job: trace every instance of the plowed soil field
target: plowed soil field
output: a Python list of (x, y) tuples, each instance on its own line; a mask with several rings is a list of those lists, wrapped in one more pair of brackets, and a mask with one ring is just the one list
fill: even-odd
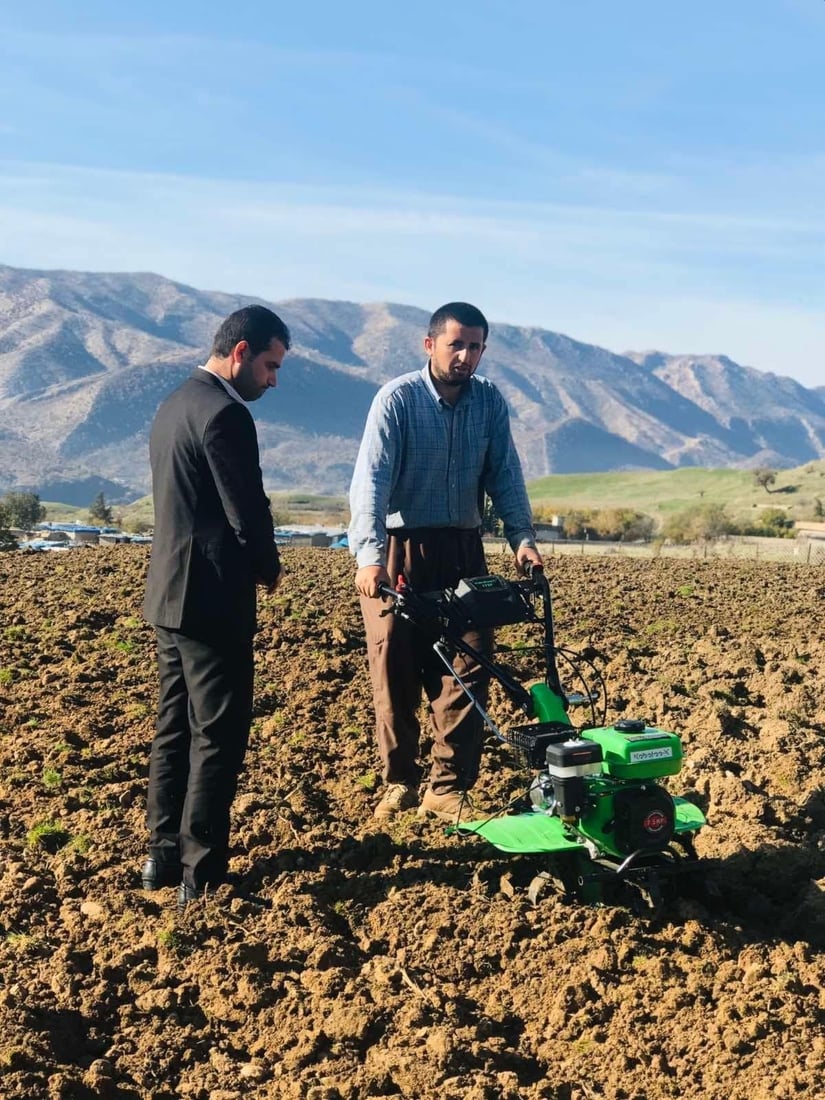
[[(364, 647), (349, 555), (332, 550), (287, 550), (284, 588), (260, 601), (255, 726), (234, 814), (233, 881), (177, 916), (173, 889), (146, 894), (139, 887), (147, 764), (156, 697), (153, 635), (139, 613), (148, 554), (140, 547), (114, 546), (64, 554), (0, 555), (0, 1095), (31, 1100), (78, 1098), (354, 1100), (366, 1096), (431, 1100), (561, 1100), (686, 1098), (752, 1100), (825, 1096), (825, 573), (813, 566), (566, 558), (549, 561), (560, 644), (596, 651), (608, 683), (608, 717), (638, 716), (682, 734), (686, 761), (669, 789), (699, 799), (710, 819), (696, 841), (704, 863), (703, 887), (667, 900), (657, 915), (626, 901), (584, 906), (552, 884), (533, 904), (526, 888), (542, 865), (539, 857), (509, 857), (408, 815), (387, 827), (371, 818), (379, 790)], [(490, 738), (476, 797), (491, 810), (522, 782), (502, 745)], [(510, 558), (491, 559), (491, 570), (509, 575)], [(507, 706), (495, 692), (491, 709), (507, 719)]]

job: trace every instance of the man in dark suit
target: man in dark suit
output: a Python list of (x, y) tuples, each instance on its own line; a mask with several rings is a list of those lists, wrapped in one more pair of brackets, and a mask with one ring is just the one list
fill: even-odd
[(256, 305), (239, 310), (225, 319), (214, 338), (210, 358), (160, 405), (152, 427), (150, 440), (155, 526), (144, 604), (145, 618), (156, 627), (160, 686), (157, 727), (150, 754), (147, 812), (149, 847), (141, 878), (147, 890), (179, 883), (179, 908), (226, 878), (228, 859), (230, 811), (247, 745), (252, 713), (253, 673), (253, 636), (256, 629), (256, 584), (273, 591), (282, 577), (269, 502), (263, 488), (255, 423), (246, 405), (274, 386), (291, 339), (286, 324), (270, 310)]

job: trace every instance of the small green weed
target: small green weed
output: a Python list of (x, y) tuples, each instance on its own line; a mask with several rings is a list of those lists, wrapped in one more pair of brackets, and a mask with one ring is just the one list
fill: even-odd
[(70, 835), (68, 831), (53, 820), (45, 820), (35, 824), (27, 833), (26, 842), (28, 847), (32, 849), (41, 849), (51, 852), (56, 852), (70, 841)]
[(780, 990), (786, 990), (791, 989), (798, 984), (798, 977), (792, 970), (785, 970), (776, 974), (773, 978), (773, 983), (774, 987)]
[(15, 952), (19, 954), (25, 954), (35, 950), (40, 946), (40, 940), (37, 934), (17, 932), (9, 932), (6, 937), (6, 941)]
[(735, 695), (731, 692), (723, 689), (712, 689), (709, 694), (712, 699), (727, 705), (730, 706), (736, 705), (739, 701)]
[(5, 637), (9, 640), (16, 640), (25, 637), (26, 631), (24, 626), (20, 625), (14, 625), (6, 628), (4, 632)]
[(9, 1046), (0, 1048), (0, 1068), (10, 1070), (22, 1069), (27, 1065), (28, 1061), (26, 1050), (22, 1047)]
[(49, 789), (53, 789), (60, 786), (62, 782), (62, 776), (61, 772), (53, 768), (45, 767), (42, 773), (42, 781), (45, 787)]
[(73, 837), (69, 845), (72, 850), (82, 855), (86, 855), (90, 851), (92, 844), (91, 838), (84, 834), (80, 834)]
[(681, 597), (689, 597), (693, 595), (695, 588), (693, 584), (686, 584), (679, 586), (676, 590), (676, 594)]
[(373, 792), (377, 789), (378, 781), (378, 777), (376, 772), (371, 770), (357, 777), (356, 778), (356, 782), (368, 792)]
[(196, 939), (182, 931), (173, 924), (169, 923), (157, 933), (158, 946), (179, 957), (190, 955), (196, 950)]
[(678, 622), (673, 619), (659, 619), (647, 625), (642, 631), (642, 635), (650, 636), (675, 631), (678, 627)]
[(11, 668), (5, 667), (0, 669), (0, 684), (5, 685), (10, 684), (14, 679), (14, 670)]
[(157, 936), (158, 944), (166, 949), (175, 952), (182, 946), (182, 937), (180, 932), (173, 926), (169, 926), (159, 931)]
[(402, 849), (410, 839), (410, 828), (416, 821), (416, 810), (412, 808), (397, 815), (384, 825), (384, 830), (389, 836), (395, 846)]
[(130, 721), (135, 721), (149, 715), (150, 711), (148, 704), (141, 702), (133, 702), (123, 707), (123, 714), (126, 719)]

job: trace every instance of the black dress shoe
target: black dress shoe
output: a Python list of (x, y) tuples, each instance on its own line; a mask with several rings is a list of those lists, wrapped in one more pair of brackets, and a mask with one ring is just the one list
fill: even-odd
[(198, 889), (187, 884), (181, 881), (178, 887), (177, 900), (177, 908), (179, 912), (183, 911), (189, 903), (203, 897), (207, 888)]
[(155, 890), (179, 884), (182, 876), (182, 865), (177, 862), (160, 861), (150, 857), (145, 862), (141, 870), (141, 879), (143, 890)]

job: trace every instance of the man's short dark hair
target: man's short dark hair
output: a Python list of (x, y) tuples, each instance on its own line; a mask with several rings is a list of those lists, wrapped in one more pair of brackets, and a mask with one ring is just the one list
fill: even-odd
[(253, 305), (237, 310), (225, 318), (214, 337), (211, 354), (217, 357), (225, 358), (240, 341), (248, 342), (251, 355), (255, 356), (268, 349), (273, 338), (277, 340), (288, 350), (290, 346), (290, 334), (287, 326), (277, 314), (262, 305)]
[(428, 331), (428, 337), (433, 338), (443, 332), (449, 320), (453, 320), (466, 327), (482, 327), (484, 339), (486, 343), (489, 331), (488, 323), (485, 317), (477, 307), (465, 302), (452, 302), (442, 306), (433, 313), (430, 319)]

